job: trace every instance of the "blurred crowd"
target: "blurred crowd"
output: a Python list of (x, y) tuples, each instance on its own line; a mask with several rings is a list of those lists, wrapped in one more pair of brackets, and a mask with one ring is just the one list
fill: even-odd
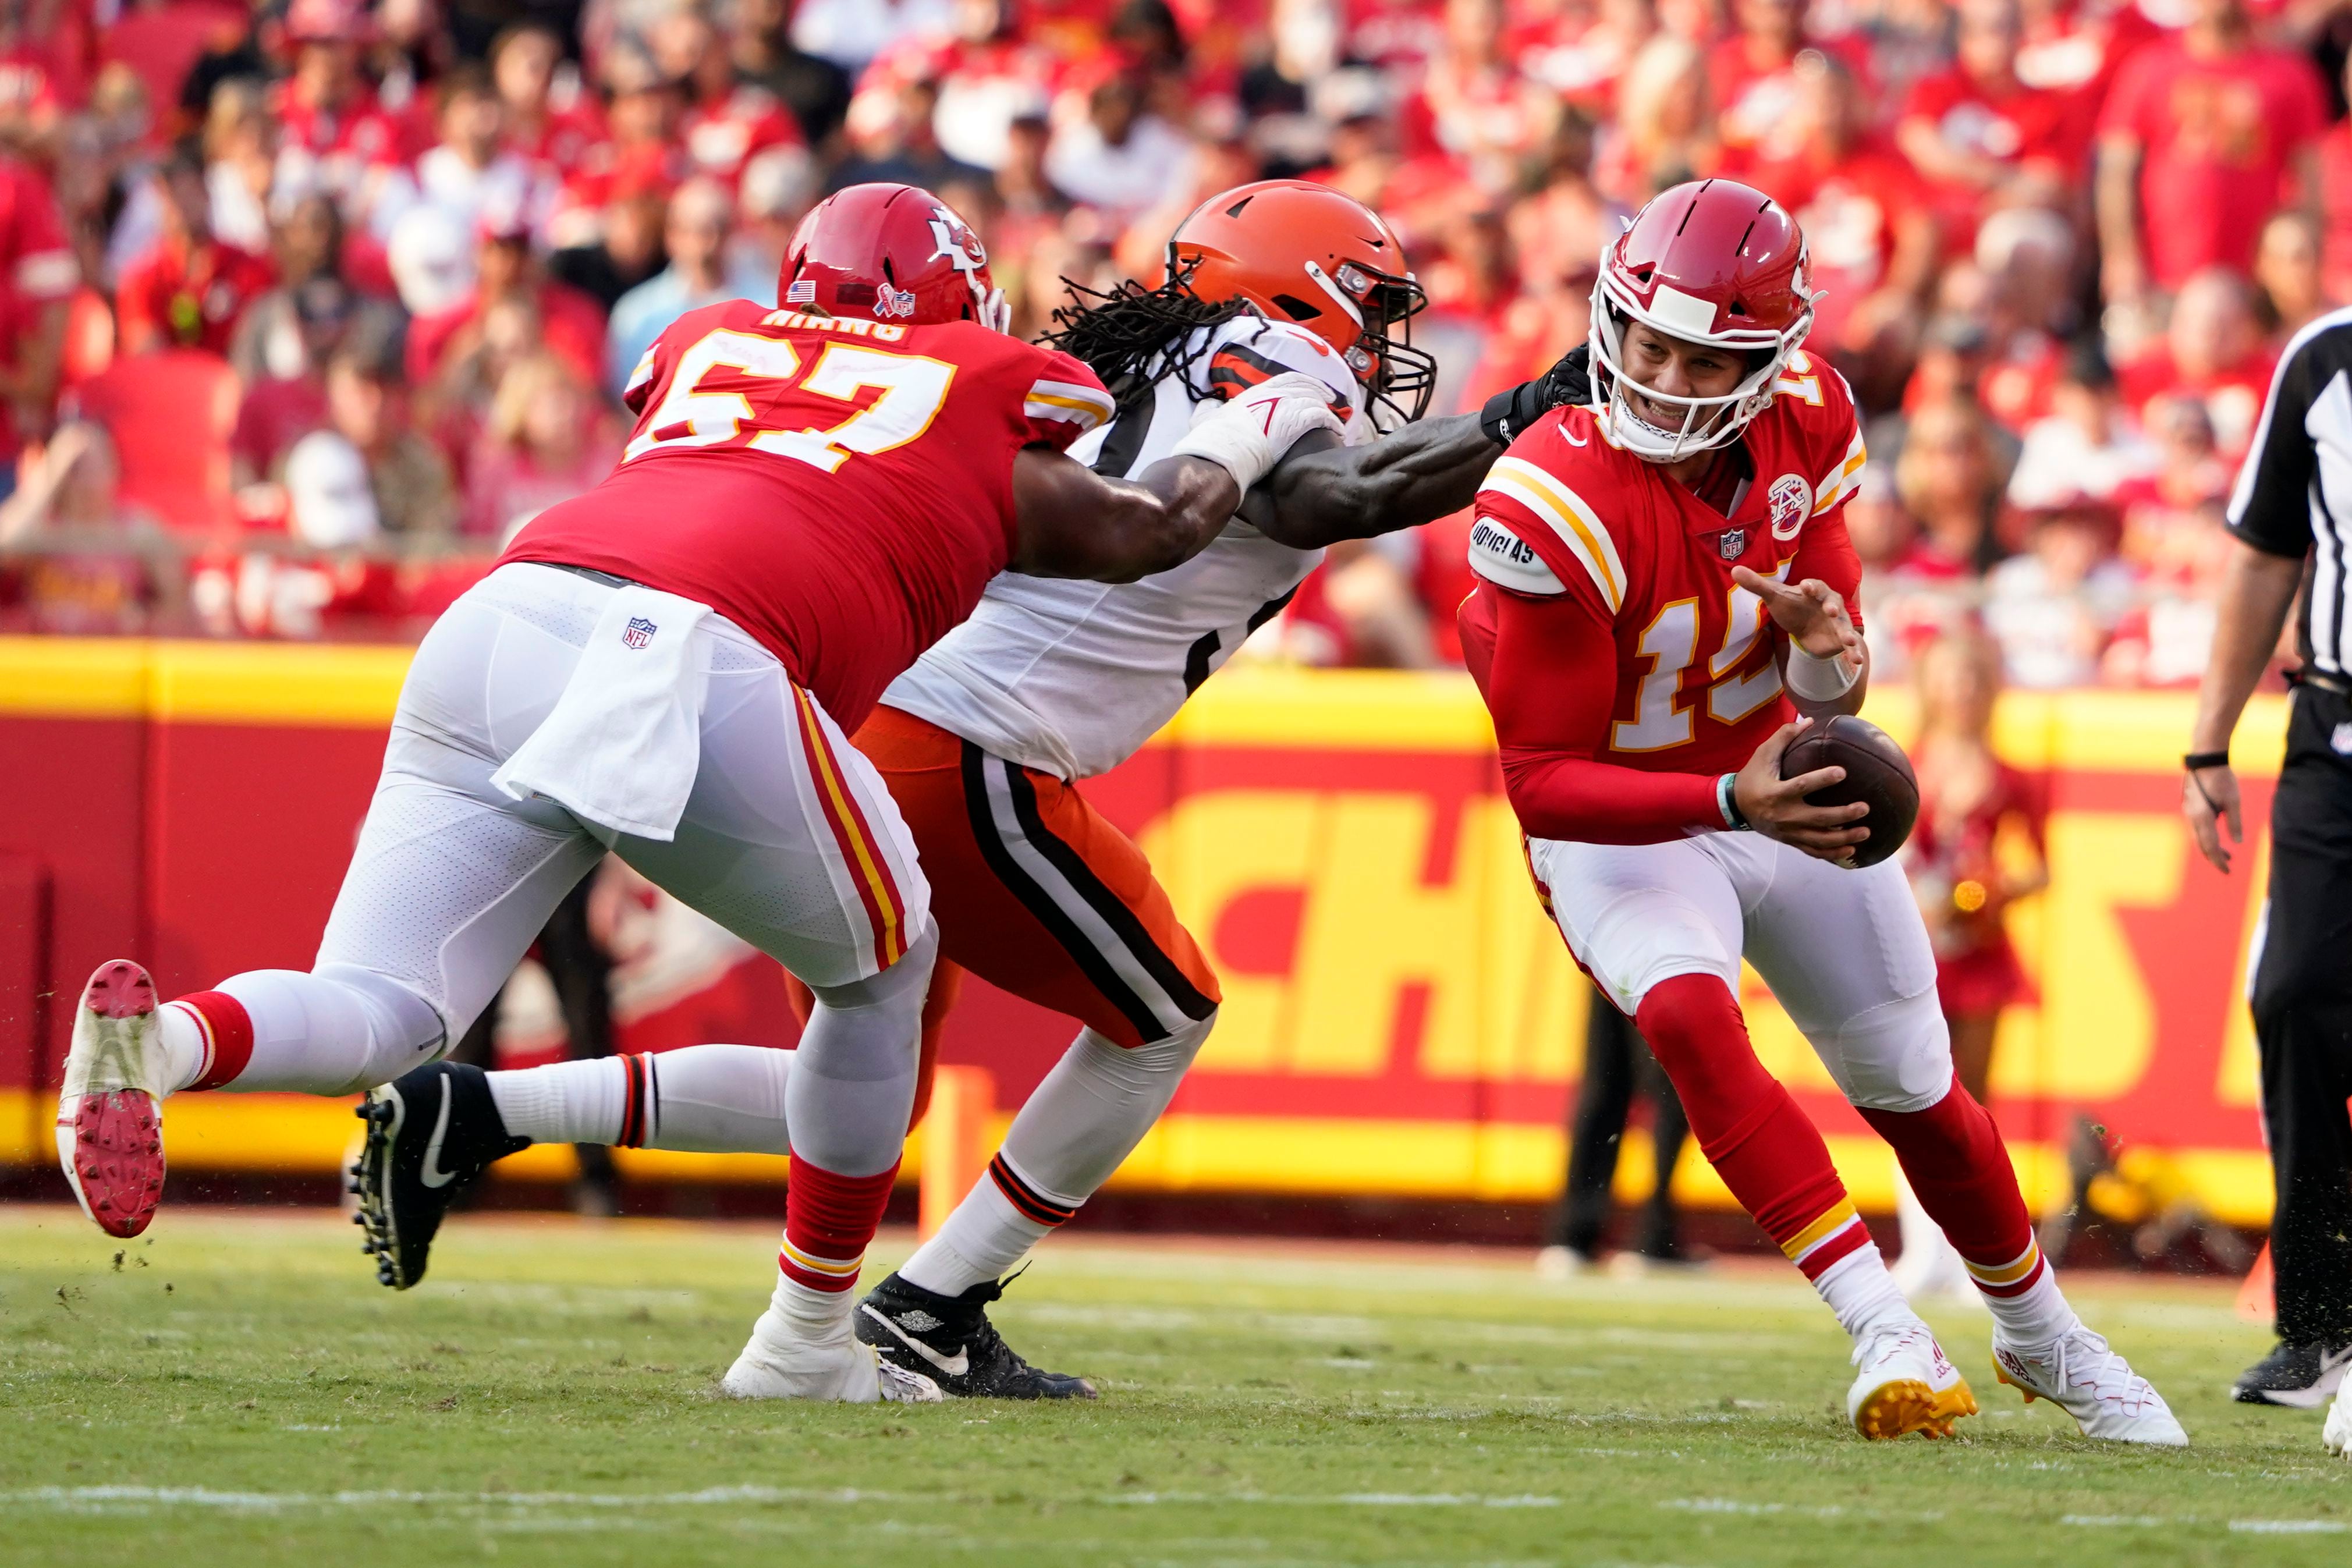
[[(1597, 258), (1622, 218), (1663, 186), (1710, 174), (1760, 184), (1800, 216), (1825, 295), (1812, 344), (1843, 369), (1866, 412), (1872, 478), (1850, 508), (1875, 656), (1891, 674), (1958, 619), (1986, 629), (2011, 685), (2182, 685), (2203, 667), (2222, 504), (2284, 342), (2352, 291), (2352, 130), (2343, 117), (2352, 2), (2334, 0), (0, 0), (0, 627), (354, 637), (421, 623), (473, 579), (519, 521), (594, 482), (616, 458), (625, 424), (614, 395), (642, 349), (680, 312), (730, 296), (770, 300), (785, 239), (826, 191), (866, 179), (924, 183), (963, 209), (987, 241), (1024, 336), (1046, 325), (1065, 280), (1157, 279), (1167, 233), (1202, 195), (1258, 176), (1328, 181), (1391, 217), (1432, 300), (1412, 329), (1443, 368), (1434, 412), (1469, 408), (1583, 339)], [(1418, 667), (1453, 659), (1465, 520), (1337, 552), (1261, 644), (1288, 660)]]

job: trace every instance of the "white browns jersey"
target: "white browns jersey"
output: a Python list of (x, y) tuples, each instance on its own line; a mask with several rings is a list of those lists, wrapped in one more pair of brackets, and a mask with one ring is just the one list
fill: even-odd
[[(1004, 573), (991, 581), (971, 617), (941, 637), (888, 688), (881, 700), (969, 740), (995, 756), (1071, 781), (1105, 773), (1137, 752), (1255, 629), (1279, 611), (1322, 555), (1278, 543), (1236, 518), (1197, 556), (1169, 572), (1121, 585)], [(1332, 387), (1335, 404), (1361, 415), (1361, 390), (1340, 357), (1319, 339), (1290, 326), (1246, 316), (1195, 332), (1187, 373), (1162, 378), (1133, 406), (1122, 401), (1116, 419), (1074, 443), (1069, 454), (1104, 474), (1129, 479), (1164, 458), (1189, 431), (1198, 403), (1229, 397), (1276, 374), (1302, 371)]]

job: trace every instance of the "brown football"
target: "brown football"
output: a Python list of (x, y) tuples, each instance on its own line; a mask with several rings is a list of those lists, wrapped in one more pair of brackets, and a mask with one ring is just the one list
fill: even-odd
[(1858, 825), (1868, 827), (1871, 836), (1855, 847), (1855, 866), (1872, 866), (1893, 856), (1908, 837), (1918, 814), (1919, 792), (1915, 772), (1903, 750), (1881, 729), (1855, 716), (1839, 715), (1810, 726), (1784, 752), (1780, 773), (1784, 780), (1832, 765), (1845, 769), (1843, 780), (1805, 796), (1809, 805), (1831, 807), (1862, 801), (1871, 808)]

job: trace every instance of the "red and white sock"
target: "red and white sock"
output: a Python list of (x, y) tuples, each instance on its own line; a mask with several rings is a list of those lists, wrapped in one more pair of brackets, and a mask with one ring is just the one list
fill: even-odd
[(659, 1113), (658, 1070), (651, 1054), (634, 1053), (592, 1059), (554, 1063), (538, 1068), (488, 1073), (487, 1081), (508, 1132), (537, 1141), (655, 1147)]
[(866, 1248), (878, 1226), (897, 1175), (898, 1164), (873, 1175), (852, 1178), (822, 1169), (795, 1152), (791, 1156), (786, 1219), (779, 1263), (785, 1282), (819, 1299), (804, 1302), (812, 1316), (821, 1321), (847, 1321)]
[(167, 1091), (219, 1089), (229, 1085), (247, 1068), (254, 1049), (254, 1028), (247, 1008), (234, 996), (221, 990), (194, 993), (164, 1004), (159, 1010), (158, 1022), (168, 1061)]
[(1943, 1098), (1925, 1110), (1902, 1112), (1857, 1108), (1894, 1150), (1922, 1207), (1936, 1220), (1960, 1256), (2006, 1340), (2021, 1344), (2042, 1345), (2071, 1331), (2078, 1321), (2041, 1254), (2004, 1143), (1989, 1112), (1955, 1079)]
[(1859, 1338), (1890, 1315), (1912, 1315), (1833, 1168), (1824, 1141), (1783, 1087), (1758, 1061), (1736, 1001), (1721, 979), (1692, 973), (1671, 978), (1652, 987), (1639, 1006), (1635, 1022), (1680, 1095), (1701, 1149), (1738, 1200), (1815, 1286), (1849, 1333)]
[(304, 971), (264, 970), (230, 976), (213, 989), (177, 998), (159, 1010), (159, 1021), (177, 1089), (270, 1090), (339, 1095), (378, 1085), (429, 1059), (443, 1039), (443, 1022), (425, 998), (388, 981), (372, 980), (364, 985)]

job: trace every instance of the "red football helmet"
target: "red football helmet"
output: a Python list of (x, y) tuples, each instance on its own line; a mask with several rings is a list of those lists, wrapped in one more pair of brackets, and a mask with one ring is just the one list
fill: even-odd
[(968, 224), (936, 195), (917, 186), (878, 183), (852, 185), (827, 198), (806, 216), (794, 234), (780, 272), (778, 300), (783, 308), (810, 307), (830, 315), (916, 325), (971, 319), (999, 331), (1009, 329), (1010, 310), (990, 273), (985, 248)]
[[(1805, 241), (1797, 223), (1776, 201), (1752, 187), (1727, 180), (1711, 179), (1677, 185), (1654, 197), (1604, 254), (1591, 300), (1591, 337), (1594, 390), (1612, 440), (1646, 459), (1669, 461), (1727, 443), (1768, 405), (1788, 361), (1811, 331), (1814, 302)], [(1654, 392), (1634, 381), (1645, 402), (1683, 409), (1681, 428), (1666, 430), (1633, 414), (1624, 404), (1623, 334), (1628, 321), (1639, 321), (1672, 338), (1743, 352), (1753, 368), (1729, 395), (1713, 397), (1686, 397)]]

